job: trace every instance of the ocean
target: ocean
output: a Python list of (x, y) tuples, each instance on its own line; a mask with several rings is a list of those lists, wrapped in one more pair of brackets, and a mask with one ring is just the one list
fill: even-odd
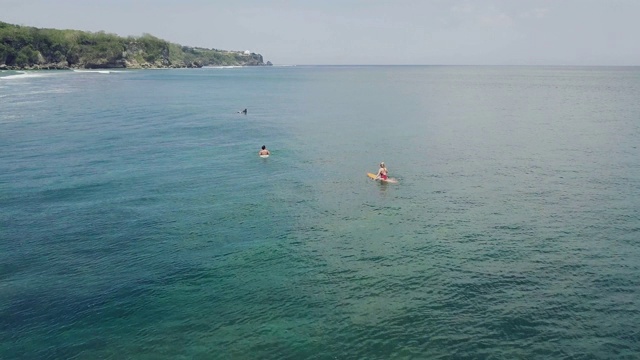
[[(639, 359), (640, 347), (640, 67), (276, 66), (161, 70), (0, 72), (0, 359)], [(375, 172), (383, 160), (397, 185), (368, 180), (366, 172)], [(256, 155), (263, 144), (272, 152), (266, 160)]]

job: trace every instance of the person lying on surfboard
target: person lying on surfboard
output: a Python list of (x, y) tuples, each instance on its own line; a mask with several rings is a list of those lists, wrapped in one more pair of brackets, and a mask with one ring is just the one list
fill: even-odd
[(376, 176), (375, 180), (381, 179), (386, 181), (388, 178), (388, 170), (385, 165), (384, 162), (380, 162), (380, 167)]
[(270, 154), (269, 150), (267, 150), (265, 145), (264, 144), (259, 152), (259, 155), (270, 155)]

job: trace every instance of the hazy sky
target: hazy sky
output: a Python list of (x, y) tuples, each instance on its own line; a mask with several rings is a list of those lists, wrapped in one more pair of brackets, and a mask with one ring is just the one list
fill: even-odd
[(232, 50), (248, 50), (259, 53), (275, 64), (503, 64), (528, 65), (640, 65), (640, 0), (323, 0), (128, 0), (0, 0), (0, 21), (27, 26), (107, 32), (125, 36), (146, 33), (183, 45)]

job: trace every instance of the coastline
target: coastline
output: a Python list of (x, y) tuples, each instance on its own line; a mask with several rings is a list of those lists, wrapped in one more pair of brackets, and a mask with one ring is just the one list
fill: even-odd
[(38, 64), (31, 66), (27, 66), (23, 67), (15, 66), (0, 65), (0, 72), (11, 71), (32, 71), (53, 70), (72, 71), (79, 70), (77, 71), (100, 70), (150, 70), (173, 69), (189, 69), (200, 68), (223, 67), (260, 67), (273, 66), (269, 62), (268, 64), (250, 65), (252, 64), (246, 65), (243, 64), (239, 65), (180, 65), (158, 66), (149, 65), (114, 67), (116, 66), (95, 67), (82, 67), (62, 66), (55, 64)]
[(206, 66), (268, 66), (272, 65), (269, 61), (265, 63), (261, 54), (249, 51), (223, 50), (180, 45), (146, 34), (139, 37), (123, 37), (102, 32), (95, 33), (76, 30), (42, 29), (0, 22), (0, 70), (35, 70), (150, 69), (200, 68)]

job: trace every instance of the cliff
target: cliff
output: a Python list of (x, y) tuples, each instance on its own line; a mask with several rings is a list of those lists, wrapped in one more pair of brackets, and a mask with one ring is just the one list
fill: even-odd
[(262, 55), (253, 53), (182, 46), (158, 38), (148, 34), (138, 37), (123, 37), (102, 32), (95, 33), (73, 30), (42, 29), (15, 25), (0, 22), (0, 69), (86, 69), (109, 68), (177, 68), (211, 66), (254, 66), (271, 65), (271, 62), (264, 63)]

